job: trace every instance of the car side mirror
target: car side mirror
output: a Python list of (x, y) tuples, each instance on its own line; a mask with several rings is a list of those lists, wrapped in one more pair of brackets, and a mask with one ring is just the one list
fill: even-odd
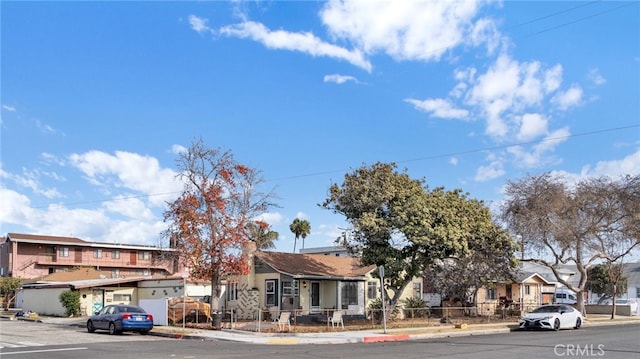
[(560, 313), (561, 315), (566, 313), (565, 312), (563, 309), (561, 312), (560, 310)]

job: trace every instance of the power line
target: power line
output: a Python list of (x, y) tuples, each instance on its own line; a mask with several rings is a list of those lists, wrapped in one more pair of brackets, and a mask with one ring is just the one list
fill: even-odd
[[(579, 133), (569, 135), (546, 138), (539, 140), (487, 147), (480, 148), (435, 155), (427, 156), (404, 160), (394, 161), (397, 163), (405, 163), (421, 161), (458, 156), (475, 153), (503, 149), (546, 142), (598, 134), (603, 133), (623, 130), (640, 127), (640, 124), (634, 124), (625, 126)], [(349, 169), (342, 169), (338, 170), (334, 170), (298, 175), (276, 178), (269, 180), (270, 182), (277, 181), (301, 178), (318, 176), (321, 175), (346, 172)]]
[(565, 13), (584, 7), (592, 5), (602, 1), (603, 0), (597, 0), (582, 4), (574, 7), (569, 8), (537, 18), (530, 20), (505, 28), (505, 30), (509, 30), (520, 27), (540, 21)]
[(615, 11), (628, 6), (635, 4), (635, 2), (630, 2), (603, 11), (579, 18), (575, 20), (567, 22), (548, 28), (542, 30), (527, 34), (522, 36), (514, 37), (514, 39), (521, 39), (530, 37), (551, 31), (564, 27), (580, 22), (611, 12)]
[[(529, 145), (551, 141), (587, 136), (609, 132), (618, 131), (640, 127), (640, 124), (634, 124), (625, 126), (592, 131), (573, 134), (571, 135), (546, 138), (539, 140), (496, 146), (484, 147), (480, 148), (421, 157), (397, 161), (395, 163), (405, 163), (423, 161), (464, 155), (488, 151), (503, 149), (520, 146)], [(53, 204), (59, 206), (73, 206), (85, 204), (99, 203), (135, 199), (179, 194), (183, 191), (179, 191), (162, 193), (128, 196), (123, 197), (106, 199), (76, 202), (60, 203)], [(328, 174), (341, 173), (346, 173), (349, 169), (341, 169), (302, 174), (264, 180), (266, 182), (273, 182), (304, 178), (314, 177)], [(32, 206), (36, 209), (49, 207), (50, 205)]]

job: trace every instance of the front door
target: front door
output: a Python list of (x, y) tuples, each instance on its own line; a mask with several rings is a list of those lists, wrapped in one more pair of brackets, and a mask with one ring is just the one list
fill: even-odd
[(318, 312), (321, 310), (320, 303), (320, 283), (318, 282), (311, 282), (310, 285), (310, 308), (311, 312)]

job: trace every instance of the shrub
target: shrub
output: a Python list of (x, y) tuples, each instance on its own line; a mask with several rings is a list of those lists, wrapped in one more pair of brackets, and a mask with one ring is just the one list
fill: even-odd
[(59, 295), (59, 300), (66, 311), (66, 315), (71, 317), (72, 316), (80, 316), (80, 292), (73, 290), (66, 290)]
[(407, 298), (401, 301), (404, 307), (404, 314), (405, 318), (423, 318), (429, 316), (430, 311), (425, 300), (416, 296), (411, 298)]
[[(382, 302), (380, 298), (376, 298), (369, 303), (368, 309), (370, 310), (370, 314), (375, 321), (382, 321), (383, 318), (382, 313)], [(398, 308), (394, 306), (393, 312), (389, 313), (390, 309), (388, 305), (386, 308), (387, 314), (387, 319), (395, 319), (398, 313)]]

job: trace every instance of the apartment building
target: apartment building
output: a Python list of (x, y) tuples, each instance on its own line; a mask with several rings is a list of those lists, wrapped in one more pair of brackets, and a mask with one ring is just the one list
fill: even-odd
[(172, 275), (179, 273), (181, 269), (178, 260), (173, 256), (174, 250), (152, 246), (112, 243), (90, 242), (74, 237), (63, 237), (9, 233), (0, 244), (0, 276), (19, 277), (25, 279), (33, 279), (57, 272), (68, 271), (82, 267), (91, 267), (98, 270), (110, 272), (112, 278), (119, 278), (133, 276)]

